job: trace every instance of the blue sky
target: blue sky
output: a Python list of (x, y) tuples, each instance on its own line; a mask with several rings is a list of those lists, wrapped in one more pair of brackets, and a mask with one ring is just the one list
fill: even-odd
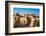
[(32, 14), (39, 15), (40, 9), (36, 8), (13, 8), (13, 13), (17, 13), (26, 14)]

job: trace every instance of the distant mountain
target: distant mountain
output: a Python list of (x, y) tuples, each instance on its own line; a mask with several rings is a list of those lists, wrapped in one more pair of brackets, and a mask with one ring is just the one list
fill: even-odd
[(17, 16), (34, 16), (39, 18), (39, 16), (34, 14), (23, 14), (18, 13), (14, 14), (14, 17), (16, 15)]

